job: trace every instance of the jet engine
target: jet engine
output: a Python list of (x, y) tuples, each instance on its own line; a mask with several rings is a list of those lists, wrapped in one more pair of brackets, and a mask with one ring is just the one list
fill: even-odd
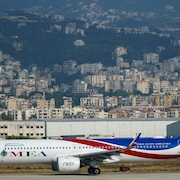
[(78, 157), (66, 156), (61, 156), (63, 157), (59, 156), (61, 157), (57, 157), (55, 161), (53, 161), (52, 166), (52, 170), (54, 171), (58, 171), (63, 173), (70, 172), (76, 172), (80, 170), (80, 159)]

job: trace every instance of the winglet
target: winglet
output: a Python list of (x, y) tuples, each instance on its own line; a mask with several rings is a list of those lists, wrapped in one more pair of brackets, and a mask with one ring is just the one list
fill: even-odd
[(142, 133), (138, 133), (137, 135), (132, 141), (129, 146), (133, 148), (137, 145), (137, 140), (140, 138), (141, 134)]
[(127, 147), (127, 148), (124, 149), (125, 151), (136, 147), (137, 143), (137, 140), (140, 138), (141, 134), (142, 133), (138, 133), (137, 135), (131, 142)]

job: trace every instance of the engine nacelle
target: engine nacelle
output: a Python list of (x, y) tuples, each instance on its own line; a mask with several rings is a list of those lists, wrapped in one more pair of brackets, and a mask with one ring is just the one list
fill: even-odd
[(62, 173), (69, 172), (76, 172), (80, 170), (80, 159), (78, 157), (66, 156), (59, 156), (61, 157), (57, 157), (56, 159), (57, 160), (53, 162), (52, 165), (52, 170), (62, 172)]

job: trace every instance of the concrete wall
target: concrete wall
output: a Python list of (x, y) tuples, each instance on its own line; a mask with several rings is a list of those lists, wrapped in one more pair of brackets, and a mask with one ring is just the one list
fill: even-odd
[(27, 136), (41, 138), (46, 136), (49, 137), (72, 136), (78, 136), (89, 137), (90, 135), (99, 136), (105, 136), (126, 137), (131, 137), (135, 136), (138, 132), (142, 132), (142, 137), (169, 136), (167, 137), (174, 136), (180, 136), (180, 121), (176, 119), (143, 119), (139, 120), (131, 119), (102, 119), (104, 120), (98, 119), (99, 120), (93, 119), (83, 119), (79, 120), (71, 119), (64, 119), (62, 120), (58, 120), (36, 121), (38, 120), (30, 121), (0, 121), (0, 137), (10, 136), (14, 135), (15, 136)]
[(88, 135), (93, 135), (110, 136), (115, 135), (115, 137), (131, 137), (135, 136), (138, 132), (142, 132), (142, 136), (145, 137), (166, 136), (167, 136), (167, 125), (168, 125), (177, 121), (175, 120), (169, 119), (163, 120), (159, 119), (141, 120), (129, 120), (125, 119), (127, 120), (75, 120), (77, 121), (71, 120), (62, 120), (61, 122), (53, 121), (48, 121), (46, 122), (47, 128), (47, 136), (54, 136), (83, 135), (86, 137), (90, 136)]

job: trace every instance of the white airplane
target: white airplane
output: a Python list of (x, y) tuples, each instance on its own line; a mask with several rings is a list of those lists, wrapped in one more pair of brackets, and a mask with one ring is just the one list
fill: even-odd
[(100, 174), (100, 169), (98, 168), (98, 164), (118, 162), (120, 161), (124, 162), (131, 161), (148, 161), (172, 158), (176, 158), (180, 157), (180, 138), (140, 138), (141, 133), (139, 133), (134, 139), (130, 138), (124, 138), (90, 139), (61, 139), (53, 140), (49, 139), (41, 140), (0, 140), (0, 164), (31, 163), (46, 163), (52, 165), (52, 170), (61, 172), (62, 173), (75, 172), (79, 172), (81, 167), (89, 166), (88, 173), (98, 175), (96, 174)]

